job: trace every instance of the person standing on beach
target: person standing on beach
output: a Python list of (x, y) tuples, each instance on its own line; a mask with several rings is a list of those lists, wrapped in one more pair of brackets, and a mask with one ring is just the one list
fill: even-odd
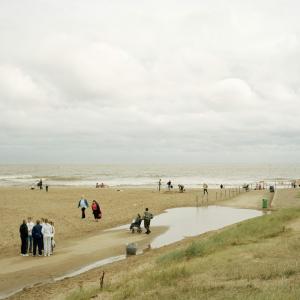
[(51, 242), (52, 230), (52, 226), (48, 223), (48, 219), (45, 219), (45, 223), (43, 227), (42, 228), (43, 239), (44, 249), (44, 256), (50, 256), (51, 254)]
[(54, 223), (53, 221), (49, 221), (49, 223), (51, 227), (51, 253), (50, 253), (52, 256), (55, 245), (55, 241), (54, 238), (55, 232)]
[(168, 188), (169, 192), (171, 188), (173, 188), (171, 181), (170, 179), (167, 183)]
[(22, 224), (20, 226), (19, 233), (20, 231), (21, 245), (21, 255), (24, 256), (28, 256), (27, 252), (28, 236), (28, 228), (26, 222), (26, 220), (23, 220)]
[(32, 245), (33, 241), (32, 236), (32, 230), (34, 226), (34, 222), (33, 224), (32, 219), (31, 217), (28, 217), (27, 225), (28, 231), (28, 253), (32, 253)]
[(45, 186), (46, 192), (48, 192), (49, 185), (47, 183)]
[(38, 185), (41, 191), (42, 188), (43, 190), (43, 184), (42, 179), (40, 179)]
[(205, 196), (205, 192), (208, 196), (208, 186), (205, 182), (203, 185), (203, 190)]
[(92, 205), (91, 204), (92, 211), (96, 222), (97, 220), (97, 223), (100, 218), (101, 220), (102, 214), (102, 213), (99, 205), (97, 201), (93, 200)]
[(79, 201), (78, 206), (78, 208), (81, 208), (82, 214), (82, 219), (86, 218), (85, 217), (85, 209), (88, 208), (88, 202), (84, 197), (83, 195)]
[(162, 180), (160, 179), (159, 178), (158, 187), (159, 192), (160, 192), (162, 183)]
[[(41, 223), (40, 224), (42, 228), (44, 227), (45, 223), (45, 219), (43, 218), (41, 218)], [(44, 250), (44, 245), (43, 238), (43, 234), (42, 236), (42, 250)]]
[(153, 214), (149, 212), (148, 208), (146, 208), (144, 214), (143, 218), (144, 222), (144, 226), (146, 230), (147, 231), (144, 233), (149, 234), (151, 233), (150, 228), (150, 224), (152, 217), (153, 219)]
[(35, 225), (32, 230), (33, 244), (33, 256), (36, 256), (36, 250), (38, 247), (38, 255), (41, 256), (42, 256), (42, 251), (43, 241), (42, 243), (43, 238), (42, 231), (42, 227), (40, 224), (40, 220), (37, 220)]

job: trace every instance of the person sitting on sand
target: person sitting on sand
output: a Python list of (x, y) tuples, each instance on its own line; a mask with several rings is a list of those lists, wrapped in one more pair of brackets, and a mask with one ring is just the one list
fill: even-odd
[(22, 224), (20, 226), (19, 233), (20, 231), (21, 245), (21, 255), (24, 256), (28, 256), (27, 252), (28, 238), (28, 228), (26, 222), (26, 220), (23, 220)]
[(85, 209), (88, 208), (88, 202), (84, 197), (83, 195), (79, 201), (78, 206), (78, 208), (81, 208), (82, 214), (82, 219), (86, 218), (85, 217)]
[(99, 204), (98, 205), (97, 201), (93, 200), (92, 205), (91, 204), (92, 211), (96, 222), (97, 221), (100, 219), (101, 219), (102, 215), (102, 214)]

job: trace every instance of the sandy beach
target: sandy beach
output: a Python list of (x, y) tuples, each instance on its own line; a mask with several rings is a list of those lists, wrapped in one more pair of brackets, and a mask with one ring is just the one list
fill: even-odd
[[(22, 285), (28, 285), (63, 275), (67, 272), (108, 256), (118, 255), (124, 252), (124, 245), (129, 242), (136, 241), (145, 246), (156, 236), (165, 230), (164, 228), (155, 228), (150, 236), (144, 234), (138, 235), (133, 235), (126, 231), (106, 232), (104, 230), (118, 225), (129, 224), (136, 213), (142, 213), (146, 206), (156, 215), (167, 208), (187, 206), (203, 205), (217, 203), (228, 206), (246, 208), (260, 208), (262, 196), (269, 195), (268, 191), (252, 191), (248, 193), (236, 190), (226, 190), (226, 198), (224, 190), (209, 190), (209, 197), (203, 197), (203, 190), (195, 189), (182, 193), (175, 191), (158, 191), (150, 189), (126, 189), (122, 190), (112, 189), (70, 188), (51, 188), (48, 193), (43, 190), (31, 190), (19, 188), (1, 188), (1, 215), (0, 224), (3, 229), (0, 247), (0, 290), (5, 291), (12, 291)], [(55, 241), (57, 245), (54, 256), (47, 258), (19, 257), (20, 250), (19, 227), (22, 219), (29, 216), (33, 217), (34, 220), (42, 217), (54, 220), (56, 231)], [(87, 212), (87, 218), (82, 221), (80, 209), (76, 207), (82, 194), (90, 201), (94, 199), (100, 203), (103, 213), (103, 217), (99, 222), (95, 222), (90, 207)]]

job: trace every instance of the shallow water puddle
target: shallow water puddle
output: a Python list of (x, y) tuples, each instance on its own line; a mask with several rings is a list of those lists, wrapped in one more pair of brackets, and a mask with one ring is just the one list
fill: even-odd
[(155, 238), (151, 244), (152, 249), (164, 246), (181, 240), (185, 237), (195, 236), (206, 232), (214, 230), (255, 217), (263, 215), (261, 211), (245, 209), (241, 209), (218, 206), (208, 206), (206, 207), (189, 207), (175, 208), (166, 210), (166, 213), (159, 215), (153, 219), (152, 226), (168, 226), (169, 228), (165, 233)]
[[(166, 226), (168, 227), (167, 231), (154, 239), (149, 246), (152, 248), (158, 248), (181, 240), (187, 237), (195, 236), (212, 230), (217, 230), (229, 225), (263, 215), (262, 211), (246, 209), (240, 209), (228, 207), (216, 206), (208, 206), (206, 207), (185, 207), (168, 209), (163, 213), (154, 217), (151, 223), (151, 227), (158, 226)], [(82, 268), (55, 279), (57, 281), (69, 277), (75, 276), (90, 270), (113, 262), (121, 260), (126, 258), (126, 255), (120, 255), (97, 261)], [(110, 229), (107, 231), (120, 230), (129, 230), (129, 225), (124, 225)], [(142, 254), (144, 249), (139, 249), (138, 254)]]

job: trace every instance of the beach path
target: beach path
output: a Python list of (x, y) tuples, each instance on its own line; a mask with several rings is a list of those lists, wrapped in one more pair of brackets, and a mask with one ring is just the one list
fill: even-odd
[(97, 235), (67, 242), (62, 246), (58, 247), (53, 256), (47, 257), (24, 257), (18, 256), (0, 259), (0, 298), (14, 291), (24, 287), (44, 282), (52, 281), (56, 278), (102, 259), (114, 256), (125, 254), (125, 248), (127, 243), (136, 242), (140, 248), (146, 247), (154, 237), (164, 232), (167, 228), (161, 227), (154, 227), (151, 235), (139, 234), (133, 234), (126, 230), (104, 231)]

